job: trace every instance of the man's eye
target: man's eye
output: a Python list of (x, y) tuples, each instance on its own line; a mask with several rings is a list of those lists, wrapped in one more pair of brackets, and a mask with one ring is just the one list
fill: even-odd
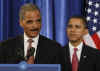
[(29, 20), (25, 23), (30, 24), (34, 23), (33, 22), (32, 20)]
[(77, 28), (81, 28), (82, 27), (78, 25), (74, 26)]

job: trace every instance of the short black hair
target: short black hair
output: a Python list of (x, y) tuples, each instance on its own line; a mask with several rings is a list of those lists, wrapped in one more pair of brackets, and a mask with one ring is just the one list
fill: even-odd
[(70, 19), (74, 18), (81, 19), (84, 23), (85, 28), (88, 28), (87, 23), (86, 17), (77, 15), (75, 15), (70, 17), (69, 16), (68, 24), (70, 20)]

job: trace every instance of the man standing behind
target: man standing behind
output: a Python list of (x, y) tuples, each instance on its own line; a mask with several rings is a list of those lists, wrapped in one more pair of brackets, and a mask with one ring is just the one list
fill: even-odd
[(0, 63), (6, 64), (4, 63), (11, 64), (15, 64), (19, 63), (24, 60), (29, 64), (62, 64), (63, 62), (63, 53), (62, 49), (58, 43), (57, 43), (53, 40), (51, 40), (39, 34), (40, 33), (41, 25), (41, 17), (39, 8), (35, 5), (31, 4), (26, 4), (22, 6), (20, 10), (19, 17), (20, 15), (20, 25), (24, 30), (24, 34), (22, 35), (20, 35), (14, 38), (1, 42), (0, 45), (1, 48), (0, 49), (1, 52), (0, 53), (1, 57), (0, 55)]
[(65, 71), (100, 71), (100, 51), (97, 50), (84, 44), (83, 39), (83, 37), (85, 33), (87, 30), (86, 21), (84, 17), (80, 16), (73, 16), (69, 19), (68, 24), (66, 30), (69, 41), (68, 45), (67, 45), (64, 47), (65, 51), (66, 64), (65, 68), (66, 67)]

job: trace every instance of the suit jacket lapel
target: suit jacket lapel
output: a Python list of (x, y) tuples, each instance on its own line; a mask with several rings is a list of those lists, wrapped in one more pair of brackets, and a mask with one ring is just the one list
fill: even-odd
[[(45, 62), (45, 58), (47, 55), (45, 54), (49, 51), (45, 52), (43, 51), (46, 49), (44, 45), (45, 45), (43, 41), (43, 38), (45, 38), (40, 35), (39, 38), (37, 49), (35, 59), (35, 63), (38, 64), (45, 63), (46, 61)], [(44, 62), (43, 63), (43, 61), (44, 61)]]
[(88, 54), (87, 49), (87, 48), (84, 43), (82, 50), (80, 59), (79, 64), (79, 68), (80, 70), (82, 66), (85, 66), (87, 57), (87, 52)]
[(39, 54), (40, 50), (41, 43), (40, 40), (41, 42), (41, 37), (39, 35), (39, 38), (37, 48), (35, 58), (35, 62), (33, 63), (38, 64), (39, 63), (40, 53)]

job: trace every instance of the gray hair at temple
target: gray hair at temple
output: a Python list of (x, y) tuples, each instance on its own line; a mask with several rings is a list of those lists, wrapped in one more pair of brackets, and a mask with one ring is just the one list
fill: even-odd
[(38, 10), (40, 13), (40, 10), (36, 5), (31, 3), (26, 3), (28, 4), (23, 4), (25, 5), (21, 6), (19, 13), (20, 20), (23, 20), (24, 18), (25, 12), (30, 11)]

